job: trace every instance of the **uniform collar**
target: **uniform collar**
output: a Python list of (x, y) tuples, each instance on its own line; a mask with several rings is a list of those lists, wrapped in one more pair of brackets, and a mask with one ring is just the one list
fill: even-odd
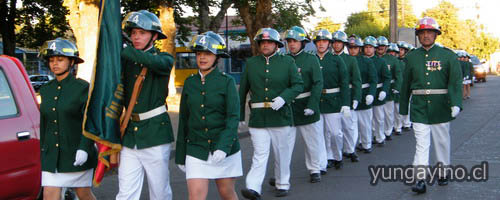
[(275, 55), (276, 55), (279, 50), (278, 48), (274, 53), (267, 57), (266, 56), (262, 54), (262, 57), (266, 60), (266, 64), (269, 64), (269, 60)]
[(219, 73), (220, 73), (217, 68), (216, 66), (211, 72), (204, 76), (199, 69), (198, 73), (200, 75), (200, 79), (205, 79), (205, 80), (209, 79), (209, 78), (214, 76)]
[(70, 72), (67, 77), (60, 81), (56, 81), (58, 80), (56, 78), (55, 81), (57, 84), (58, 85), (63, 85), (67, 84), (73, 80), (75, 79), (73, 75), (70, 73), (72, 72)]
[(317, 52), (316, 55), (320, 60), (323, 60), (328, 54), (332, 54), (333, 55), (330, 51), (327, 50), (323, 56), (322, 58)]
[(297, 54), (294, 54), (290, 52), (290, 55), (294, 57), (296, 57), (300, 55), (304, 50), (305, 49), (301, 49)]
[(430, 50), (427, 50), (423, 47), (421, 47), (422, 50), (426, 52), (430, 52), (432, 50), (436, 48), (434, 47), (438, 46), (434, 44), (436, 43), (432, 44), (431, 48), (428, 49)]

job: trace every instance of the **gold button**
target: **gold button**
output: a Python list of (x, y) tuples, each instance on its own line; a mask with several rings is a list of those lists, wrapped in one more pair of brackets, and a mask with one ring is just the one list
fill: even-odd
[(265, 100), (268, 100), (268, 97), (265, 97)]
[(54, 120), (54, 123), (57, 123), (57, 120)]
[(136, 79), (138, 75), (134, 75), (135, 77)]
[(323, 99), (320, 99), (321, 102), (323, 102)]
[(57, 89), (60, 90), (61, 88), (61, 86), (58, 86)]
[(267, 78), (265, 80), (267, 83), (269, 79)]
[(200, 119), (205, 120), (205, 116), (201, 116), (203, 117)]
[(269, 71), (270, 70), (266, 69), (266, 73), (269, 73)]
[(136, 101), (135, 104), (138, 104), (138, 101)]
[(208, 128), (205, 128), (205, 132), (208, 132)]
[(55, 95), (54, 100), (57, 100), (59, 98), (56, 96)]
[(56, 131), (53, 133), (56, 135), (59, 133)]
[(430, 85), (430, 82), (427, 82), (427, 85)]
[(138, 127), (134, 127), (134, 131), (138, 131)]
[(426, 54), (425, 57), (428, 57), (428, 54)]
[(57, 142), (55, 145), (57, 148), (59, 146)]
[(203, 86), (205, 83), (205, 81), (202, 81)]
[(431, 103), (430, 99), (428, 102), (429, 103)]
[(211, 143), (211, 140), (208, 140), (208, 143)]
[(426, 75), (429, 75), (428, 71), (427, 73), (426, 71)]
[(205, 107), (204, 106), (204, 104), (201, 104), (201, 108)]
[(52, 108), (52, 111), (56, 111), (56, 108)]
[(200, 93), (203, 95), (205, 95), (205, 92)]
[(268, 88), (265, 88), (265, 91), (268, 91)]

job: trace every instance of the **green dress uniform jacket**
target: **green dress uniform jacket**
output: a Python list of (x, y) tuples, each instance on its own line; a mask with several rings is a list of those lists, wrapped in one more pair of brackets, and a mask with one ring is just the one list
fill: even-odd
[[(298, 71), (301, 76), (304, 83), (304, 88), (303, 93), (309, 92), (312, 94), (308, 97), (292, 100), (292, 107), (294, 122), (294, 126), (304, 125), (313, 123), (319, 121), (320, 117), (320, 113), (319, 104), (322, 90), (323, 86), (323, 79), (318, 58), (312, 54), (311, 54), (302, 50), (296, 55), (288, 54), (294, 58)], [(314, 114), (310, 116), (305, 116), (303, 111), (307, 108), (313, 110)]]
[[(462, 74), (460, 65), (455, 54), (452, 50), (435, 45), (427, 51), (422, 47), (410, 52), (405, 58), (406, 67), (404, 72), (400, 103), (400, 114), (404, 115), (408, 115), (408, 107), (410, 95), (412, 96), (410, 110), (410, 118), (412, 122), (427, 124), (434, 124), (448, 122), (455, 119), (451, 117), (451, 107), (456, 106), (462, 108)], [(413, 95), (411, 90), (419, 90), (421, 89), (448, 89), (448, 94)]]
[(358, 65), (357, 59), (353, 56), (343, 53), (339, 54), (345, 63), (347, 68), (349, 80), (351, 107), (352, 109), (352, 101), (355, 100), (359, 102), (361, 102), (361, 96), (362, 92), (361, 83), (361, 78), (360, 71)]
[(293, 116), (291, 108), (291, 103), (293, 99), (303, 91), (303, 81), (297, 69), (294, 59), (289, 56), (278, 53), (274, 53), (273, 55), (266, 57), (262, 55), (254, 56), (248, 59), (246, 63), (246, 67), (241, 78), (239, 91), (240, 101), (240, 121), (244, 121), (246, 98), (248, 92), (250, 92), (250, 104), (267, 102), (269, 106), (273, 99), (279, 96), (284, 99), (285, 105), (277, 111), (271, 109), (271, 107), (261, 108), (250, 108), (249, 127), (261, 128), (270, 127), (293, 126)]
[(390, 68), (391, 78), (391, 86), (389, 90), (389, 93), (387, 93), (386, 101), (391, 101), (395, 100), (399, 98), (399, 94), (393, 92), (393, 90), (400, 91), (402, 80), (402, 75), (401, 66), (400, 62), (396, 57), (389, 54), (386, 54), (382, 56), (382, 58)]
[(472, 63), (464, 61), (460, 61), (459, 59), (459, 62), (461, 66), (463, 76), (463, 80), (472, 80), (473, 70), (473, 68), (471, 68), (472, 64)]
[[(390, 90), (391, 85), (390, 81), (392, 76), (390, 70), (389, 72), (389, 67), (385, 61), (377, 56), (373, 56), (369, 58), (373, 60), (373, 62), (377, 72), (378, 80), (378, 84), (382, 84), (382, 87), (377, 87), (377, 92), (374, 98), (373, 106), (377, 106), (384, 105), (386, 101), (390, 96), (389, 90)], [(379, 94), (383, 91), (386, 93), (386, 97), (383, 101), (379, 101), (378, 98)]]
[(371, 95), (375, 98), (376, 97), (377, 85), (378, 81), (377, 72), (374, 65), (372, 60), (362, 55), (359, 55), (354, 57), (357, 59), (357, 60), (362, 82), (362, 85), (368, 85), (368, 87), (362, 88), (362, 96), (358, 106), (356, 110), (366, 110), (372, 108), (372, 104), (368, 105), (366, 105), (366, 97), (367, 95)]
[[(135, 81), (141, 70), (145, 66), (148, 70), (141, 90), (132, 113), (144, 113), (166, 104), (166, 99), (168, 92), (168, 83), (170, 74), (173, 64), (173, 57), (167, 53), (161, 53), (153, 47), (146, 51), (137, 50), (130, 45), (122, 50), (121, 56), (122, 60), (122, 71), (123, 75), (122, 82), (124, 86), (124, 105), (128, 106), (132, 94)], [(129, 148), (133, 148), (142, 149), (168, 143), (173, 142), (173, 131), (169, 116), (166, 112), (156, 116), (145, 120), (137, 121), (130, 120), (122, 141), (122, 145)]]
[[(403, 73), (405, 69), (405, 64), (403, 60), (398, 57), (397, 59), (399, 62), (399, 66), (401, 70), (400, 69), (401, 73), (401, 80), (400, 85), (401, 83), (399, 90), (398, 91), (402, 90), (401, 89), (403, 81)], [(399, 103), (400, 99), (400, 93), (398, 94), (394, 94), (393, 99), (395, 103)]]
[(240, 149), (237, 132), (239, 119), (239, 99), (234, 80), (232, 77), (220, 72), (216, 68), (205, 76), (203, 82), (200, 74), (192, 75), (186, 79), (183, 87), (180, 106), (179, 124), (177, 136), (176, 149), (176, 163), (184, 165), (185, 161), (187, 155), (206, 161), (210, 153), (212, 153), (216, 150), (224, 151), (228, 156), (238, 152)]
[[(320, 61), (320, 64), (323, 76), (323, 91), (321, 95), (320, 102), (320, 113), (336, 113), (340, 112), (342, 106), (351, 106), (349, 88), (349, 78), (346, 65), (341, 57), (337, 55), (333, 55), (329, 50), (322, 58), (317, 55)], [(337, 87), (341, 92), (329, 93), (323, 92), (327, 89), (332, 89)]]
[[(41, 163), (42, 171), (54, 172), (71, 172), (84, 171), (96, 167), (97, 163), (97, 154), (93, 141), (85, 137), (82, 133), (82, 125), (84, 113), (88, 96), (89, 84), (85, 80), (75, 78), (71, 73), (61, 81), (55, 79), (42, 86), (40, 90), (40, 94), (42, 101), (40, 107), (40, 133)], [(81, 166), (73, 166), (75, 160), (76, 152), (80, 149), (88, 153), (88, 160)]]

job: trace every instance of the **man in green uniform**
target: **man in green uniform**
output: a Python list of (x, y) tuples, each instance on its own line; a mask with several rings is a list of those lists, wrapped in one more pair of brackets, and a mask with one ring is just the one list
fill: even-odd
[[(399, 103), (400, 95), (394, 91), (393, 92), (392, 98), (394, 102), (393, 112), (394, 114), (394, 121), (393, 125), (395, 134), (397, 135), (401, 135), (401, 130), (403, 121), (403, 117), (399, 113)], [(387, 53), (395, 58), (397, 62), (397, 68), (400, 69), (400, 85), (402, 82), (402, 75), (404, 64), (401, 60), (397, 59), (399, 58), (399, 49), (396, 43), (390, 43), (388, 49), (387, 48)]]
[[(416, 150), (414, 158), (413, 165), (419, 168), (424, 168), (429, 167), (429, 151), (431, 136), (433, 140), (436, 156), (436, 160), (444, 166), (450, 165), (450, 121), (454, 119), (459, 113), (462, 105), (461, 92), (462, 73), (460, 65), (454, 52), (444, 47), (440, 47), (434, 44), (436, 38), (441, 32), (438, 24), (433, 18), (425, 17), (418, 22), (416, 29), (416, 33), (420, 42), (423, 46), (412, 51), (405, 57), (406, 66), (401, 90), (400, 109), (400, 113), (404, 115), (408, 115), (408, 105), (412, 96), (410, 117), (412, 122), (416, 140)], [(422, 193), (426, 193), (425, 176), (421, 177), (417, 176), (418, 181), (412, 188), (413, 192)], [(447, 185), (448, 181), (446, 175), (443, 177), (439, 177), (438, 185)]]
[(290, 165), (293, 147), (289, 142), (292, 134), (293, 116), (291, 103), (303, 90), (303, 81), (298, 71), (294, 60), (289, 56), (277, 53), (278, 48), (283, 47), (277, 31), (271, 28), (261, 28), (253, 39), (258, 42), (259, 48), (261, 54), (248, 59), (246, 65), (240, 84), (239, 92), (240, 98), (240, 126), (244, 125), (245, 109), (247, 95), (250, 91), (250, 109), (249, 130), (254, 150), (253, 160), (251, 168), (246, 177), (246, 188), (241, 191), (243, 196), (248, 199), (260, 199), (261, 187), (266, 171), (266, 167), (271, 144), (275, 155), (275, 174), (276, 180), (275, 185), (277, 190), (275, 196), (280, 197), (286, 196), (290, 187), (289, 179), (290, 177)]
[(321, 157), (327, 155), (321, 155), (319, 150), (325, 148), (324, 136), (321, 127), (320, 121), (319, 103), (323, 85), (323, 80), (319, 62), (317, 57), (304, 51), (305, 44), (310, 41), (305, 30), (297, 25), (286, 31), (285, 38), (290, 56), (294, 59), (300, 74), (304, 82), (304, 91), (295, 98), (292, 102), (292, 107), (294, 123), (292, 130), (300, 132), (305, 142), (305, 160), (306, 166), (310, 173), (310, 183), (320, 182), (321, 178), (320, 172), (321, 170)]
[(329, 50), (330, 45), (332, 41), (332, 35), (327, 29), (320, 29), (314, 33), (313, 40), (316, 46), (317, 51), (316, 54), (320, 61), (320, 64), (324, 81), (322, 93), (320, 100), (320, 118), (323, 128), (325, 136), (325, 142), (327, 159), (322, 161), (322, 170), (326, 171), (326, 169), (335, 166), (336, 169), (340, 169), (344, 163), (342, 161), (343, 137), (341, 130), (341, 112), (345, 117), (350, 117), (350, 110), (349, 106), (351, 105), (350, 99), (348, 78), (349, 78), (346, 66), (343, 60), (340, 56), (332, 54)]
[(399, 98), (399, 93), (402, 80), (402, 73), (401, 69), (400, 62), (397, 58), (390, 54), (386, 53), (389, 46), (389, 41), (383, 36), (379, 36), (377, 39), (378, 43), (377, 52), (377, 56), (385, 61), (390, 72), (392, 77), (390, 81), (391, 85), (388, 94), (386, 98), (386, 102), (384, 105), (384, 124), (385, 134), (386, 140), (392, 140), (391, 136), (393, 131), (394, 125), (394, 120), (395, 116), (393, 115), (399, 114), (394, 112), (394, 107), (396, 94)]
[(341, 121), (343, 140), (343, 154), (353, 162), (360, 161), (355, 151), (355, 146), (358, 139), (357, 117), (353, 111), (356, 109), (361, 99), (361, 78), (356, 58), (345, 53), (344, 49), (348, 42), (346, 33), (342, 31), (337, 31), (332, 34), (333, 41), (332, 46), (333, 53), (341, 57), (345, 63), (347, 67), (350, 91), (349, 90), (350, 95), (349, 98), (351, 103), (350, 107), (351, 111), (351, 117), (342, 117)]
[(143, 68), (147, 69), (142, 88), (133, 109), (131, 118), (122, 140), (123, 147), (120, 154), (120, 164), (118, 169), (119, 183), (119, 192), (115, 199), (139, 199), (142, 187), (145, 171), (148, 182), (150, 199), (172, 199), (172, 193), (169, 182), (169, 171), (168, 167), (171, 143), (173, 139), (173, 133), (165, 102), (168, 91), (167, 86), (171, 69), (173, 65), (173, 57), (169, 54), (160, 52), (152, 45), (156, 39), (165, 39), (166, 37), (161, 30), (161, 23), (155, 15), (145, 10), (132, 12), (127, 15), (122, 23), (123, 30), (132, 41), (121, 52), (124, 93), (124, 105), (128, 105), (132, 95), (135, 81)]
[[(408, 43), (404, 41), (398, 41), (399, 54), (399, 59), (402, 63), (402, 67), (403, 66), (401, 71), (404, 72), (406, 64), (405, 64), (403, 60), (406, 55), (410, 50), (410, 47)], [(412, 126), (409, 116), (410, 115), (405, 115), (407, 116), (402, 116), (403, 120), (401, 127), (397, 126), (396, 131), (397, 133), (399, 129), (399, 131), (401, 134), (403, 129), (405, 131), (410, 131)]]
[(378, 45), (377, 39), (372, 36), (365, 37), (363, 51), (365, 56), (369, 58), (373, 61), (378, 76), (377, 93), (376, 98), (373, 104), (373, 118), (372, 129), (375, 139), (372, 143), (375, 144), (379, 144), (379, 146), (383, 146), (385, 144), (384, 123), (384, 109), (383, 105), (385, 104), (386, 97), (389, 92), (390, 86), (391, 75), (389, 70), (385, 61), (375, 55), (375, 49)]
[(373, 111), (372, 110), (372, 105), (377, 88), (377, 83), (378, 79), (376, 70), (372, 60), (364, 56), (360, 53), (361, 49), (364, 45), (361, 39), (351, 36), (349, 39), (349, 43), (348, 50), (350, 55), (356, 57), (360, 73), (362, 83), (361, 85), (362, 89), (361, 100), (353, 115), (356, 115), (358, 120), (356, 125), (359, 132), (360, 143), (357, 149), (366, 153), (370, 153), (372, 150), (372, 132), (371, 128)]

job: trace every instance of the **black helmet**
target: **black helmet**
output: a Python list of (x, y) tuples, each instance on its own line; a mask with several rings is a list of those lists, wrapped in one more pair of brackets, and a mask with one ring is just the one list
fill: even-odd
[(122, 30), (125, 31), (130, 37), (130, 31), (134, 28), (138, 28), (158, 33), (158, 39), (166, 39), (167, 37), (168, 36), (164, 35), (161, 29), (162, 26), (160, 21), (156, 15), (148, 11), (144, 10), (140, 10), (140, 11), (128, 13), (124, 18), (122, 22)]
[(310, 40), (305, 30), (302, 28), (298, 26), (294, 26), (287, 30), (285, 35), (285, 39), (294, 39), (298, 41), (302, 41), (309, 42)]
[(208, 51), (216, 55), (224, 58), (228, 58), (229, 56), (227, 52), (227, 48), (224, 39), (219, 35), (211, 31), (209, 31), (202, 34), (193, 37), (191, 41), (189, 46), (191, 50), (195, 52), (200, 51)]
[(48, 62), (49, 57), (56, 56), (62, 56), (71, 58), (75, 59), (75, 64), (83, 63), (85, 61), (79, 57), (79, 53), (77, 47), (71, 42), (65, 39), (59, 38), (58, 38), (54, 40), (49, 40), (44, 43), (41, 48), (39, 55), (39, 57), (44, 59)]
[(271, 28), (261, 28), (257, 33), (254, 38), (254, 40), (258, 42), (266, 40), (269, 41), (273, 41), (278, 44), (276, 45), (280, 48), (281, 48), (285, 45), (280, 41), (280, 36), (278, 32), (275, 29)]

